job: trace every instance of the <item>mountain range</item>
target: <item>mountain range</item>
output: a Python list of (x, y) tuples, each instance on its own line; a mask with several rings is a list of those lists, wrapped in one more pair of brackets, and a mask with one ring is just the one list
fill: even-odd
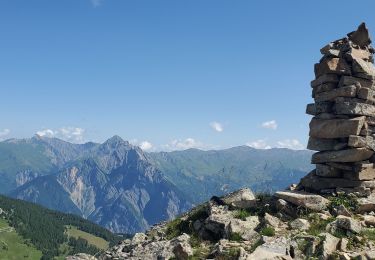
[(296, 182), (312, 168), (310, 164), (311, 152), (304, 150), (298, 151), (286, 149), (278, 149), (260, 150), (244, 146), (221, 150), (206, 151), (191, 149), (183, 151), (147, 153), (116, 135), (101, 144), (97, 143), (74, 144), (55, 138), (37, 136), (27, 139), (10, 139), (0, 143), (0, 193), (9, 195), (13, 197), (37, 203), (52, 209), (79, 215), (107, 228), (114, 232), (125, 233), (133, 233), (146, 230), (155, 223), (172, 218), (214, 195), (219, 195), (243, 187), (250, 187), (256, 191), (268, 192), (285, 187)]

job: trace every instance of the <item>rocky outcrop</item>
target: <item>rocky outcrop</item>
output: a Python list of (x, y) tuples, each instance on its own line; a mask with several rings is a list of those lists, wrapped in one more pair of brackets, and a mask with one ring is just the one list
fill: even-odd
[(371, 45), (371, 40), (365, 24), (361, 24), (356, 31), (349, 33), (346, 37), (330, 43), (320, 50), (323, 56), (314, 68), (316, 77), (311, 83), (312, 93), (315, 103), (307, 105), (307, 114), (313, 115), (310, 126), (308, 149), (319, 151), (312, 156), (312, 162), (317, 168), (301, 181), (300, 187), (308, 191), (324, 193), (336, 192), (339, 188), (354, 189), (362, 187), (371, 191), (375, 188), (367, 182), (375, 179), (373, 134), (375, 134), (375, 97), (375, 68), (373, 64), (373, 55), (375, 51)]

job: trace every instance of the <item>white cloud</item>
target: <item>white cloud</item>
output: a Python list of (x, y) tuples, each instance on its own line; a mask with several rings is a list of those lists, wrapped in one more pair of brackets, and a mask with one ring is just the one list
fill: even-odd
[(149, 142), (148, 141), (144, 141), (142, 142), (141, 142), (139, 146), (142, 150), (147, 151), (153, 149), (153, 145)]
[(94, 7), (98, 7), (102, 4), (102, 0), (91, 0), (91, 2)]
[(276, 130), (278, 126), (276, 121), (274, 120), (269, 121), (263, 122), (261, 126), (264, 128), (269, 129)]
[(55, 131), (54, 131), (50, 129), (44, 129), (40, 131), (39, 132), (38, 130), (36, 134), (42, 137), (54, 137), (56, 135)]
[(251, 142), (246, 143), (247, 146), (257, 149), (271, 149), (271, 146), (267, 144), (266, 140), (264, 139), (261, 139)]
[(299, 140), (295, 139), (286, 139), (277, 142), (277, 148), (286, 148), (290, 149), (297, 150), (305, 149), (305, 147)]
[(83, 143), (84, 141), (84, 137), (85, 129), (77, 127), (63, 127), (57, 130), (47, 129), (40, 130), (36, 134), (42, 137), (47, 137), (51, 138), (54, 137), (67, 141), (77, 143)]
[(162, 146), (163, 150), (173, 151), (174, 150), (184, 150), (192, 148), (203, 149), (208, 148), (204, 144), (192, 138), (187, 138), (183, 140), (179, 140), (177, 139), (173, 140), (168, 144)]
[(223, 128), (222, 124), (218, 122), (214, 122), (216, 121), (212, 122), (211, 121), (210, 126), (214, 131), (219, 132), (223, 132), (224, 129)]
[(3, 140), (4, 137), (8, 135), (9, 135), (10, 131), (9, 129), (4, 129), (0, 131), (0, 140)]
[(59, 130), (59, 135), (65, 140), (78, 143), (83, 143), (84, 141), (84, 137), (85, 129), (80, 128), (76, 127), (64, 127)]

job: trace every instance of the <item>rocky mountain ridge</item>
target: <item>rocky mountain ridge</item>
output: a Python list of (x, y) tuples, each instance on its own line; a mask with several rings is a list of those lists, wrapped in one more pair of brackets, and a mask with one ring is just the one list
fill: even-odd
[(307, 159), (312, 155), (307, 151), (296, 151), (284, 149), (257, 150), (249, 147), (241, 147), (218, 151), (201, 151), (196, 149), (167, 153), (146, 153), (116, 135), (102, 144), (93, 143), (73, 144), (54, 138), (35, 136), (30, 139), (12, 139), (0, 143), (0, 188), (1, 192), (17, 198), (37, 203), (52, 209), (77, 214), (110, 229), (115, 232), (133, 233), (146, 230), (151, 225), (162, 220), (170, 219), (197, 204), (208, 199), (214, 194), (220, 195), (242, 187), (247, 184), (256, 190), (275, 190), (297, 180), (311, 169)]

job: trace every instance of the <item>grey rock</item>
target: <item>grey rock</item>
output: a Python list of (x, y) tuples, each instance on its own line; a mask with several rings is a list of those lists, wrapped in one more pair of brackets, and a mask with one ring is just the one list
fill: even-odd
[(340, 216), (337, 217), (335, 221), (331, 223), (331, 225), (344, 230), (349, 231), (355, 234), (357, 234), (361, 232), (362, 228), (360, 222), (357, 221), (350, 217), (340, 215)]
[(326, 151), (320, 152), (313, 154), (312, 159), (312, 163), (317, 164), (321, 163), (334, 162), (354, 162), (363, 161), (369, 159), (374, 153), (374, 151), (364, 148), (354, 148), (352, 149), (348, 149), (337, 151)]
[(349, 40), (358, 45), (361, 47), (365, 47), (370, 44), (371, 44), (371, 41), (369, 33), (365, 23), (361, 23), (357, 29), (357, 30), (352, 32), (348, 34)]
[(322, 252), (321, 256), (322, 254), (323, 259), (328, 259), (329, 256), (337, 250), (338, 245), (340, 241), (340, 239), (335, 237), (332, 235), (328, 233), (324, 233), (320, 235), (323, 239), (321, 243)]
[(335, 74), (323, 74), (323, 75), (312, 81), (311, 82), (311, 87), (315, 87), (322, 84), (327, 83), (333, 82), (334, 83), (338, 83), (339, 81), (339, 76)]
[(231, 206), (235, 208), (246, 209), (253, 207), (256, 205), (256, 198), (252, 191), (248, 188), (244, 188), (229, 194), (222, 198), (223, 202), (226, 204)]
[(314, 98), (316, 102), (334, 101), (337, 97), (356, 97), (357, 93), (357, 87), (353, 85), (352, 86), (348, 86), (334, 89), (330, 91), (325, 92), (317, 93)]
[(367, 88), (369, 89), (373, 87), (373, 83), (372, 81), (361, 78), (349, 76), (342, 76), (338, 84), (338, 87), (340, 87), (354, 85), (358, 85), (362, 88)]
[(300, 218), (298, 218), (294, 220), (289, 224), (292, 229), (295, 230), (308, 230), (310, 228), (310, 224), (308, 220)]
[(346, 115), (363, 116), (375, 116), (375, 106), (370, 104), (354, 102), (349, 102), (345, 101), (347, 102), (337, 102), (334, 106), (333, 108), (336, 114)]
[(332, 138), (337, 138), (348, 137), (351, 135), (359, 135), (360, 132), (365, 122), (365, 117), (357, 117), (349, 120), (343, 119), (334, 119), (330, 120), (312, 119), (310, 123), (310, 134), (309, 132), (310, 137), (327, 139)]
[(276, 198), (277, 197), (283, 199), (295, 205), (300, 206), (316, 211), (320, 211), (326, 208), (329, 203), (329, 201), (323, 197), (319, 195), (305, 192), (301, 192), (295, 191), (291, 192), (283, 191), (279, 191), (275, 193)]

